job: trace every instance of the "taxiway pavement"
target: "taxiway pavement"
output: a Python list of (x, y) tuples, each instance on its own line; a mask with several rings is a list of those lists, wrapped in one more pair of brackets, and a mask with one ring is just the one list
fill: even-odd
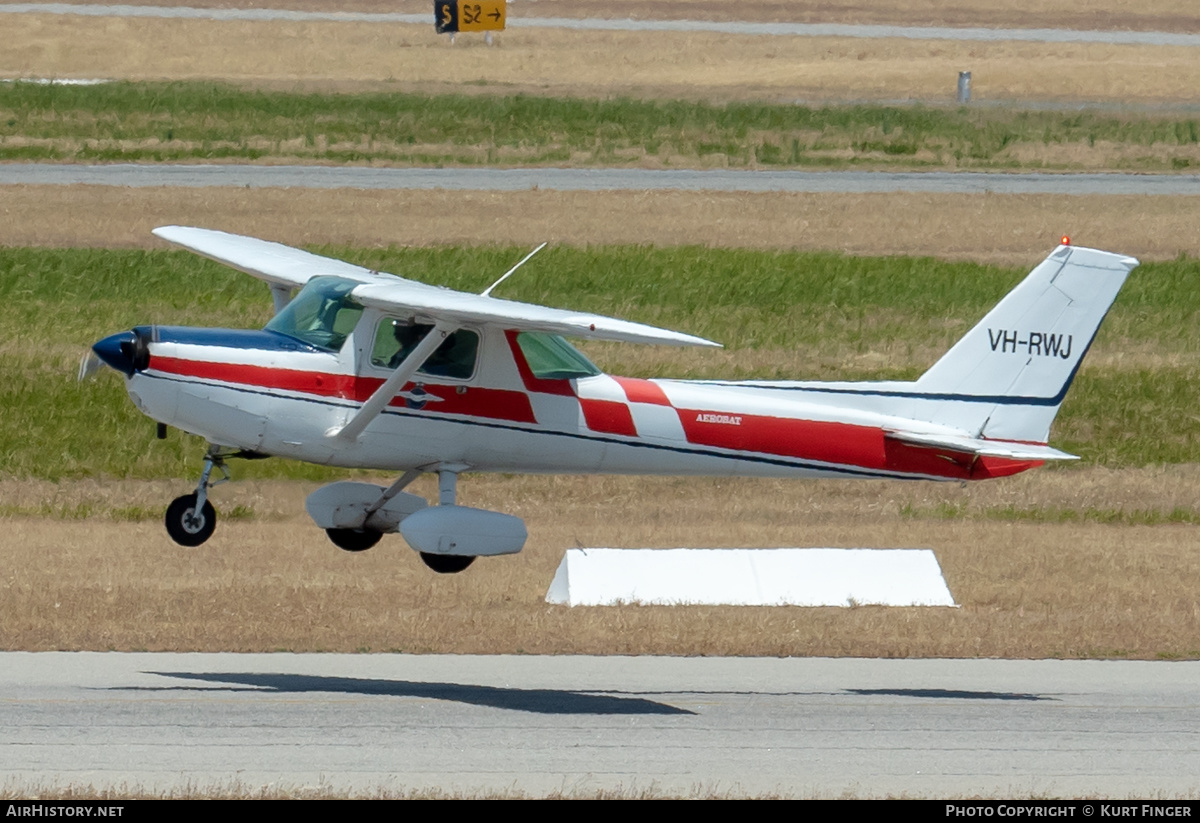
[(1079, 173), (1073, 174), (951, 172), (832, 172), (578, 168), (376, 168), (345, 166), (213, 164), (100, 164), (0, 163), (0, 185), (96, 185), (134, 187), (209, 187), (490, 191), (518, 191), (536, 189), (572, 191), (653, 190), (820, 193), (892, 193), (901, 192), (1096, 195), (1200, 195), (1200, 176), (1191, 174)]

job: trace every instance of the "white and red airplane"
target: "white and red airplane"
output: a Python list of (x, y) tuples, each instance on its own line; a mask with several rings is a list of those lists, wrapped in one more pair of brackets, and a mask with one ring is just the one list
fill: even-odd
[[(159, 237), (268, 282), (277, 313), (262, 331), (141, 325), (95, 343), (93, 356), (125, 375), (127, 392), (140, 410), (157, 421), (203, 437), (211, 444), (196, 492), (175, 499), (165, 514), (168, 534), (181, 545), (198, 546), (212, 535), (217, 517), (208, 496), (212, 471), (231, 457), (281, 456), (322, 464), (399, 472), (391, 487), (345, 480), (323, 486), (308, 497), (305, 508), (343, 550), (362, 551), (397, 530), (435, 572), (460, 572), (478, 556), (516, 553), (528, 536), (522, 519), (509, 515), (456, 505), (456, 479), (461, 472), (582, 473), (975, 480), (1011, 475), (1053, 460), (1075, 459), (1046, 445), (1051, 423), (1102, 320), (1137, 259), (1062, 244), (918, 380), (911, 382), (831, 382), (638, 379), (605, 375), (561, 337), (691, 346), (719, 345), (693, 336), (632, 322), (499, 299), (488, 290), (479, 295), (433, 287), (271, 242), (203, 229), (171, 226), (154, 230)], [(439, 475), (438, 505), (402, 490), (424, 471)]]

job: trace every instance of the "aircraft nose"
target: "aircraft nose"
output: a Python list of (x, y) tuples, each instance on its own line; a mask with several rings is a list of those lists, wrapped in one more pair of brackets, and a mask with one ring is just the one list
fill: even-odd
[(149, 362), (148, 341), (135, 329), (111, 335), (95, 343), (92, 348), (96, 355), (108, 366), (129, 376), (146, 368)]

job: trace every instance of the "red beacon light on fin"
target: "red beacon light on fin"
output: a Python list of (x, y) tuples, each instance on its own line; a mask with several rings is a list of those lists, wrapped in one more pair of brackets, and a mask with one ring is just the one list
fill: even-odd
[(1070, 237), (1066, 235), (1063, 235), (1060, 241), (1061, 245), (1067, 246), (1071, 245)]

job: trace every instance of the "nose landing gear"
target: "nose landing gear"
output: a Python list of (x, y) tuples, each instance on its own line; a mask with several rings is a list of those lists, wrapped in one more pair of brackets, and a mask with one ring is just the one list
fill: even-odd
[[(211, 446), (206, 454), (204, 468), (195, 493), (178, 497), (168, 506), (165, 516), (165, 526), (169, 536), (178, 544), (187, 547), (196, 547), (207, 541), (215, 530), (217, 518), (215, 509), (207, 499), (208, 489), (230, 480), (230, 474), (225, 464), (226, 458), (233, 455), (223, 453), (219, 446)], [(209, 482), (214, 467), (220, 470), (223, 476), (220, 480)]]

